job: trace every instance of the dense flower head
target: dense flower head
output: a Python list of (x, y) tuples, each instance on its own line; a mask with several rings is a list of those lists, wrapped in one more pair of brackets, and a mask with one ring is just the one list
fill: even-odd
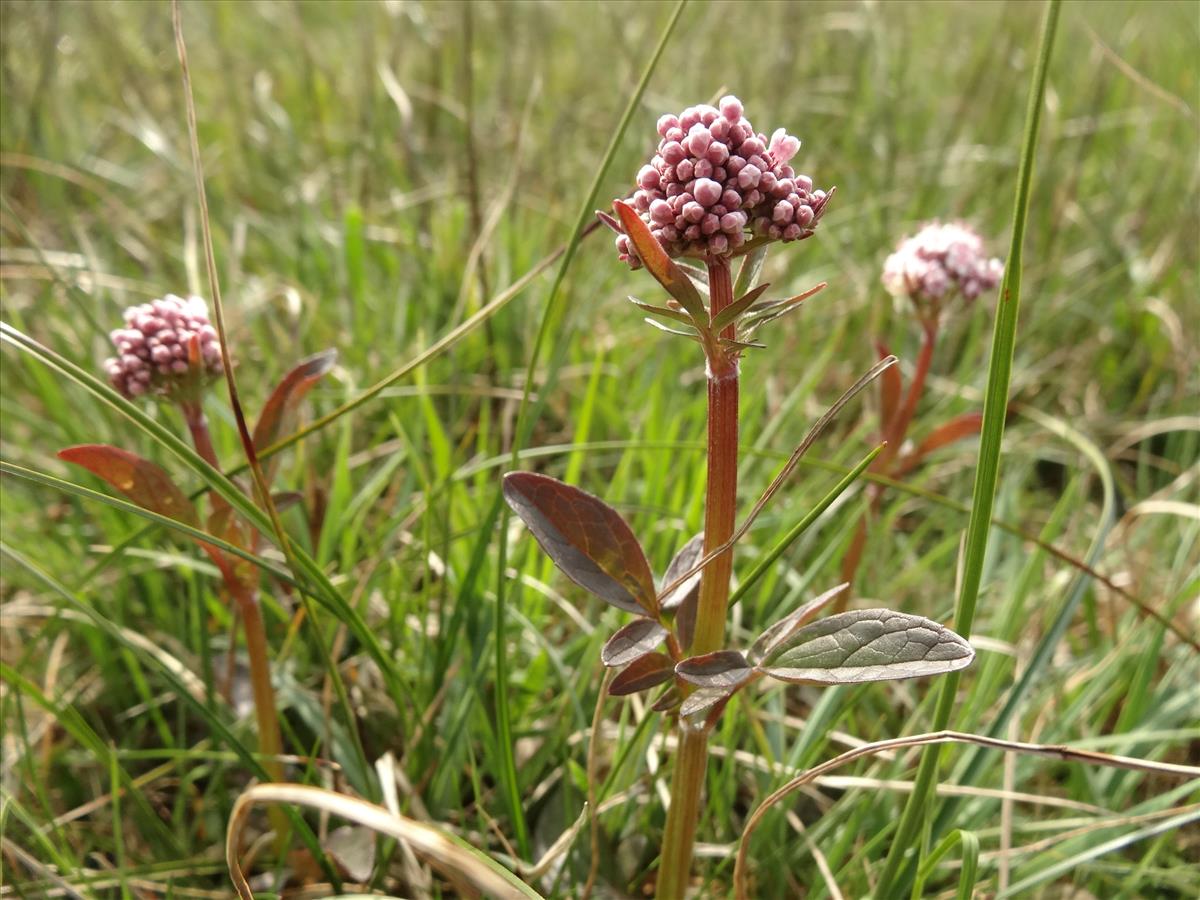
[[(173, 395), (200, 386), (222, 371), (222, 360), (216, 332), (210, 323), (205, 301), (198, 297), (183, 298), (170, 294), (163, 298), (129, 308), (124, 311), (125, 327), (113, 331), (110, 335), (119, 355), (105, 361), (105, 369), (113, 386), (127, 399), (147, 394)], [(196, 345), (196, 359), (191, 359), (190, 353), (193, 340)]]
[(906, 238), (886, 260), (882, 278), (885, 287), (893, 296), (910, 298), (919, 305), (937, 305), (944, 299), (958, 292), (968, 301), (996, 287), (1003, 273), (1003, 264), (1000, 259), (987, 257), (981, 237), (964, 223), (942, 223), (934, 221), (924, 226), (916, 235)]
[[(778, 128), (769, 139), (745, 118), (742, 102), (732, 95), (720, 99), (719, 107), (700, 105), (660, 117), (657, 128), (661, 139), (652, 160), (638, 171), (632, 204), (670, 256), (726, 256), (754, 237), (792, 242), (811, 236), (827, 202), (827, 192), (815, 189), (811, 177), (798, 175), (789, 163), (799, 149), (801, 141)], [(615, 240), (619, 256), (635, 269), (642, 264), (628, 238), (622, 234)]]

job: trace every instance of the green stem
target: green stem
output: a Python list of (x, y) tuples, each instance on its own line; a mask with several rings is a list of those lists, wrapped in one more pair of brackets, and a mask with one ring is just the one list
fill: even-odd
[[(708, 466), (703, 549), (706, 555), (730, 540), (735, 527), (737, 478), (739, 374), (737, 358), (717, 351), (708, 359)], [(701, 811), (701, 798), (707, 763), (707, 730), (691, 728), (681, 721), (679, 746), (672, 783), (671, 801), (664, 834), (656, 895), (659, 900), (678, 900), (683, 897), (689, 876), (695, 833)], [(718, 556), (702, 572), (693, 645), (685, 650), (694, 655), (721, 649), (724, 639), (732, 564), (732, 548)], [(733, 286), (728, 259), (709, 259), (710, 317), (715, 317), (733, 301)], [(721, 336), (732, 337), (733, 325)]]

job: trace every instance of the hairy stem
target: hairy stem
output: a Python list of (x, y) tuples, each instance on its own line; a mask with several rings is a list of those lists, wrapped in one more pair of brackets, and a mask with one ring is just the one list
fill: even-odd
[[(704, 532), (704, 551), (706, 555), (727, 542), (735, 528), (737, 479), (739, 371), (737, 359), (717, 350), (708, 359), (708, 464)], [(664, 835), (656, 895), (660, 900), (682, 899), (688, 879), (696, 828), (701, 813), (701, 797), (707, 762), (707, 730), (691, 728), (681, 722), (679, 747), (672, 784), (671, 801)], [(719, 650), (723, 644), (732, 568), (732, 548), (718, 556), (702, 572), (693, 645), (684, 650), (693, 655)], [(708, 261), (711, 318), (734, 301), (729, 261), (719, 258)], [(732, 324), (721, 336), (734, 337)]]

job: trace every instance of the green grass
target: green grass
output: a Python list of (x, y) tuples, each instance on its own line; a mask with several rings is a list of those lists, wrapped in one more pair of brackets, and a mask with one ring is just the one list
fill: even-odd
[[(215, 251), (243, 401), (253, 414), (294, 360), (335, 346), (340, 365), (311, 395), (312, 418), (338, 409), (396, 371), (400, 377), (284, 450), (276, 488), (304, 492), (305, 504), (282, 512), (316, 616), (297, 621), (302, 598), (270, 581), (266, 611), (285, 732), (295, 778), (377, 797), (375, 761), (389, 751), (406, 777), (400, 807), (507, 858), (525, 826), (531, 863), (577, 818), (586, 797), (587, 737), (600, 684), (599, 645), (625, 618), (567, 583), (515, 525), (502, 557), (494, 503), (509, 456), (601, 495), (629, 517), (658, 571), (702, 522), (704, 396), (698, 349), (646, 327), (624, 296), (663, 302), (650, 277), (619, 265), (603, 232), (585, 238), (557, 284), (556, 261), (499, 309), (414, 368), (408, 364), (565, 244), (674, 5), (492, 4), (420, 4), (184, 4)], [(1011, 530), (991, 529), (973, 626), (980, 656), (960, 682), (951, 728), (1175, 762), (1197, 762), (1200, 661), (1181, 637), (1197, 634), (1200, 276), (1197, 132), (1200, 29), (1193, 4), (1065, 3), (1050, 71), (1029, 211), (1011, 394), (993, 516), (1095, 567), (1175, 628)], [(231, 805), (257, 772), (252, 717), (221, 699), (231, 621), (214, 568), (179, 534), (18, 467), (108, 492), (99, 481), (52, 458), (62, 445), (106, 440), (155, 458), (189, 490), (229, 483), (166, 446), (161, 429), (183, 436), (178, 416), (148, 405), (140, 428), (82, 383), (6, 341), (0, 409), (3, 545), (1, 852), (5, 890), (32, 898), (63, 886), (106, 897), (229, 890), (220, 850)], [(874, 360), (870, 336), (882, 336), (907, 367), (918, 337), (877, 284), (881, 262), (899, 237), (928, 217), (966, 217), (1005, 252), (1038, 31), (1037, 7), (1018, 4), (688, 5), (600, 182), (600, 199), (624, 194), (652, 141), (656, 116), (732, 89), (760, 127), (782, 123), (804, 140), (799, 166), (839, 191), (814, 239), (771, 255), (765, 276), (779, 297), (830, 282), (743, 363), (744, 511), (822, 411)], [(166, 4), (9, 2), (0, 9), (0, 229), (3, 320), (84, 372), (97, 374), (122, 307), (169, 291), (208, 294), (179, 72)], [(979, 893), (1007, 886), (1021, 896), (1188, 897), (1200, 892), (1196, 782), (952, 747), (943, 751), (939, 785), (974, 792), (940, 800), (939, 835), (965, 833), (928, 871), (926, 893), (954, 895), (964, 851), (977, 839)], [(736, 699), (718, 728), (697, 870), (702, 897), (725, 895), (740, 826), (759, 801), (793, 774), (861, 741), (929, 730), (939, 692), (936, 682), (751, 690)], [(865, 555), (855, 598), (948, 620), (979, 447), (968, 441), (945, 449), (888, 495)], [(837, 780), (787, 802), (846, 898), (867, 895), (881, 870), (918, 756), (859, 761)], [(616, 699), (606, 706), (599, 798), (625, 797), (601, 816), (602, 884), (634, 894), (652, 868), (663, 819), (657, 717)], [(804, 599), (833, 585), (862, 504), (852, 492), (819, 517), (740, 599), (732, 633), (741, 644)], [(739, 545), (736, 570), (747, 575), (873, 446), (873, 401), (852, 403)], [(912, 435), (983, 404), (995, 299), (987, 297), (949, 324)], [(806, 841), (777, 809), (754, 836), (755, 897), (831, 896)], [(572, 897), (588, 872), (587, 829), (537, 890)], [(244, 462), (225, 394), (214, 390), (206, 405), (226, 467)], [(398, 855), (381, 843), (375, 890), (414, 896)], [(336, 659), (353, 715), (343, 713), (323, 657)], [(550, 332), (527, 379), (539, 328), (555, 293)], [(513, 446), (522, 391), (530, 386), (526, 436)], [(497, 586), (504, 586), (504, 641), (493, 630)], [(496, 702), (496, 650), (507, 673), (506, 705)], [(291, 571), (279, 552), (259, 560), (277, 575)], [(1020, 794), (1003, 814), (998, 788)]]

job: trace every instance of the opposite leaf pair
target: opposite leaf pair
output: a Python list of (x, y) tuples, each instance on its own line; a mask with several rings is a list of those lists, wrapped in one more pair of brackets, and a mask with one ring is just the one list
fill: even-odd
[(790, 683), (833, 685), (920, 677), (951, 672), (968, 666), (975, 654), (968, 642), (947, 628), (928, 619), (884, 609), (855, 610), (806, 624), (849, 587), (845, 583), (824, 593), (765, 630), (746, 653), (730, 649), (688, 658), (703, 543), (701, 535), (692, 539), (675, 555), (664, 578), (662, 594), (656, 593), (650, 568), (640, 544), (621, 515), (597, 497), (548, 476), (518, 471), (504, 477), (504, 498), (533, 534), (545, 552), (568, 577), (608, 603), (640, 617), (619, 630), (606, 643), (600, 655), (605, 666), (622, 669), (610, 686), (610, 693), (622, 696), (676, 680), (652, 707), (660, 711), (676, 710), (684, 719), (707, 712), (703, 727), (712, 727), (732, 694), (763, 676)]

